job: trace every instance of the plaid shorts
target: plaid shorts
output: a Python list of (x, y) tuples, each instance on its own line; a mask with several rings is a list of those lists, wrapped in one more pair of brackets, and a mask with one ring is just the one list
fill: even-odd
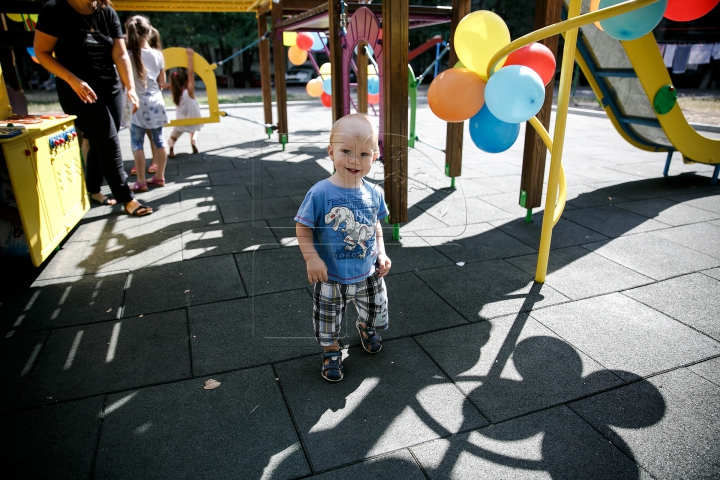
[(347, 302), (352, 301), (358, 312), (359, 316), (358, 321), (379, 330), (384, 330), (388, 328), (388, 306), (385, 282), (376, 272), (369, 277), (355, 284), (343, 284), (332, 281), (315, 283), (313, 294), (313, 320), (316, 339), (323, 346), (329, 346), (338, 340)]

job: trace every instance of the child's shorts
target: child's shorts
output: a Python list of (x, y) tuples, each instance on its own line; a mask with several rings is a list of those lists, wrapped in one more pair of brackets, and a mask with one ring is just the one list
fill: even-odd
[(131, 145), (132, 151), (143, 150), (144, 146), (144, 140), (146, 132), (150, 132), (152, 141), (155, 148), (165, 148), (166, 146), (163, 134), (163, 127), (160, 127), (152, 129), (148, 129), (132, 124), (131, 127)]
[(347, 304), (350, 300), (354, 303), (359, 315), (358, 321), (377, 330), (387, 330), (389, 322), (387, 294), (384, 280), (375, 272), (371, 276), (360, 282), (353, 284), (343, 284), (333, 281), (316, 283), (313, 292), (313, 319), (316, 339), (323, 346), (330, 346), (338, 340), (342, 322)]

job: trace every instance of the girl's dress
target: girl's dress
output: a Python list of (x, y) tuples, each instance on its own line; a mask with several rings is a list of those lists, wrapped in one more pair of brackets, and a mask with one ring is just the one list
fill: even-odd
[(162, 127), (169, 121), (165, 109), (164, 100), (157, 79), (161, 71), (164, 71), (164, 58), (161, 52), (155, 49), (149, 48), (142, 48), (141, 53), (142, 61), (147, 71), (145, 85), (140, 79), (136, 68), (133, 69), (136, 90), (139, 100), (139, 108), (132, 116), (132, 124), (147, 129), (153, 129)]
[[(196, 99), (190, 97), (187, 89), (184, 89), (179, 104), (176, 109), (176, 119), (197, 118), (201, 117), (200, 108)], [(192, 133), (198, 131), (202, 128), (202, 124), (197, 125), (179, 126), (173, 128), (178, 132), (191, 134)]]

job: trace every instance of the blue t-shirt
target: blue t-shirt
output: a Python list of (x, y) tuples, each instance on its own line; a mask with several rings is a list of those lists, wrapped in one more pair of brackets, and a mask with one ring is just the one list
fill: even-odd
[(316, 183), (307, 194), (294, 220), (313, 229), (314, 245), (320, 257), (327, 265), (329, 279), (344, 284), (356, 283), (370, 276), (374, 271), (377, 258), (375, 231), (378, 220), (385, 218), (388, 214), (382, 190), (374, 184), (364, 181), (362, 187), (357, 189), (347, 189), (336, 186), (327, 179)]

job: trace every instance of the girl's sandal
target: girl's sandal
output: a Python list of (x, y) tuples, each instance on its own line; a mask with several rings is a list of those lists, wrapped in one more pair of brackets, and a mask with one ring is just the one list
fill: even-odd
[(322, 361), (321, 374), (324, 379), (331, 382), (339, 382), (344, 378), (342, 360), (342, 353), (341, 349), (336, 351), (326, 351), (322, 353)]
[(156, 164), (152, 164), (148, 167), (147, 172), (148, 173), (156, 173), (157, 169), (157, 165)]
[(199, 151), (196, 145), (192, 145), (191, 148), (192, 146), (192, 153), (195, 154), (199, 153)]
[(155, 187), (163, 187), (165, 186), (165, 182), (164, 178), (163, 180), (157, 179), (154, 175), (153, 177), (147, 180), (147, 184), (152, 186)]
[(377, 353), (382, 349), (382, 339), (376, 332), (374, 328), (356, 322), (356, 327), (358, 331), (363, 349), (367, 352), (372, 354)]
[(130, 185), (130, 190), (134, 192), (147, 192), (148, 188), (147, 183), (141, 183), (135, 182), (131, 187)]
[(169, 149), (168, 158), (174, 158), (176, 156), (174, 152), (174, 147), (170, 147)]
[(130, 175), (132, 176), (136, 176), (137, 174), (137, 170), (136, 166), (134, 166), (131, 168)]

